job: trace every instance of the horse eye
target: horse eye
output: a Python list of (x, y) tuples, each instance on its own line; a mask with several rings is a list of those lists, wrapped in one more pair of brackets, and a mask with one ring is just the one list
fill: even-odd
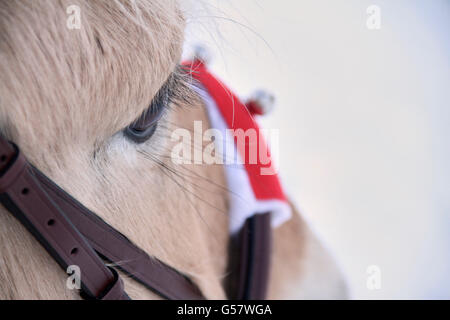
[(167, 98), (161, 99), (164, 101), (157, 101), (162, 97), (158, 97), (142, 115), (134, 122), (124, 129), (124, 133), (128, 138), (137, 143), (142, 143), (146, 141), (153, 135), (156, 130), (158, 122), (162, 116), (167, 105)]
[(174, 71), (168, 78), (156, 94), (153, 99), (150, 106), (140, 117), (127, 127), (123, 131), (126, 137), (137, 143), (142, 143), (146, 141), (155, 133), (158, 122), (171, 103), (177, 103), (178, 99), (186, 99), (182, 95), (187, 91), (183, 89), (187, 87), (187, 83), (182, 76), (180, 71)]

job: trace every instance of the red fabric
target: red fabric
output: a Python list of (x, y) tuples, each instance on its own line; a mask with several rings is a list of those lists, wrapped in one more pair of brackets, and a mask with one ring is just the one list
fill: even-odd
[(261, 115), (263, 114), (261, 109), (258, 104), (253, 101), (251, 101), (247, 103), (246, 106), (252, 116), (257, 115)]
[[(260, 159), (258, 147), (266, 150), (270, 158), (270, 153), (267, 147), (265, 140), (260, 138), (259, 131), (259, 127), (246, 107), (227, 87), (209, 72), (204, 64), (198, 61), (184, 63), (184, 66), (188, 67), (192, 76), (202, 84), (216, 103), (225, 121), (230, 129), (242, 129), (245, 131), (252, 128), (257, 132), (259, 144), (250, 144), (247, 138), (244, 144), (237, 144), (237, 138), (233, 139), (241, 156), (246, 155), (246, 159), (244, 159), (244, 165), (248, 175), (256, 199), (261, 200), (270, 200), (274, 199), (286, 201), (286, 197), (283, 190), (277, 175), (261, 175), (261, 168), (265, 167), (269, 169), (271, 161), (267, 164), (262, 164)], [(258, 155), (256, 164), (250, 164), (248, 160), (250, 152), (256, 152)]]

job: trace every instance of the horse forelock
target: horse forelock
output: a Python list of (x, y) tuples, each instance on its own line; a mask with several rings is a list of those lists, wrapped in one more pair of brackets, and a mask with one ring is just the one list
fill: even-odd
[[(1, 57), (0, 62), (0, 125), (3, 132), (32, 154), (37, 154), (32, 148), (39, 142), (60, 152), (69, 145), (101, 143), (132, 121), (149, 106), (153, 96), (177, 63), (181, 53), (184, 21), (174, 1), (106, 1), (7, 1), (0, 4)], [(76, 4), (80, 9), (80, 29), (68, 29), (67, 24), (68, 15), (65, 9)]]

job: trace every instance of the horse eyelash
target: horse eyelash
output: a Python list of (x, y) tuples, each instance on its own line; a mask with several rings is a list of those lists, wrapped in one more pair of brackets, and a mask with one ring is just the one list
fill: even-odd
[(184, 67), (178, 64), (174, 71), (169, 77), (161, 88), (155, 96), (153, 102), (157, 103), (163, 99), (167, 99), (165, 106), (166, 107), (186, 105), (196, 102), (197, 98), (195, 91), (192, 88), (193, 82), (192, 78), (184, 68)]
[(185, 70), (183, 66), (177, 65), (174, 71), (172, 72), (153, 98), (149, 106), (131, 125), (146, 117), (149, 112), (153, 114), (164, 111), (174, 106), (178, 107), (182, 106), (188, 106), (191, 104), (196, 102), (197, 96), (194, 90), (192, 89), (193, 81), (187, 70)]

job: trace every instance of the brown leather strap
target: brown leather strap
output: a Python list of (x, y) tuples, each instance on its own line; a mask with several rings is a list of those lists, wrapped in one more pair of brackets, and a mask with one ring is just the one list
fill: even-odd
[[(37, 169), (28, 164), (16, 147), (0, 137), (0, 173), (5, 172), (0, 178), (0, 199), (3, 203), (38, 239), (56, 260), (65, 268), (70, 264), (77, 264), (82, 271), (82, 280), (88, 281), (86, 290), (90, 295), (104, 299), (116, 299), (122, 296), (123, 284), (116, 271), (106, 267), (92, 248), (102, 257), (114, 263), (120, 261), (117, 267), (153, 291), (167, 299), (204, 299), (199, 289), (187, 278), (172, 268), (149, 256), (125, 237), (59, 187)], [(71, 243), (71, 253), (74, 249), (77, 257), (80, 253), (80, 248), (89, 247), (89, 257), (95, 261), (98, 271), (82, 264), (69, 262), (59, 247), (55, 247), (50, 238), (54, 238), (54, 243)], [(18, 193), (11, 186), (20, 182), (25, 177), (29, 181), (26, 187), (27, 197), (13, 197)], [(72, 233), (84, 240), (75, 239), (77, 243), (84, 243), (74, 246), (64, 232), (59, 232), (60, 226), (70, 225)], [(108, 288), (107, 293), (89, 288), (99, 286), (90, 282), (95, 280)], [(38, 195), (49, 203), (45, 208), (40, 206), (35, 198), (27, 195)], [(106, 282), (98, 273), (99, 269), (109, 276)], [(64, 218), (63, 223), (59, 222), (62, 218), (52, 214), (52, 209)], [(42, 231), (35, 226), (48, 224)]]
[[(34, 235), (65, 271), (69, 265), (78, 265), (82, 271), (81, 280), (84, 297), (100, 299), (130, 299), (124, 290), (122, 281), (114, 269), (105, 266), (99, 255), (112, 262), (121, 262), (117, 267), (153, 291), (165, 298), (172, 299), (204, 299), (199, 289), (187, 278), (172, 268), (149, 256), (125, 237), (59, 187), (37, 169), (29, 165), (16, 146), (11, 144), (0, 136), (0, 202)], [(233, 299), (265, 299), (269, 275), (271, 243), (270, 213), (256, 215), (247, 220), (238, 240), (239, 251), (237, 273), (237, 294), (232, 294)]]
[(0, 136), (0, 200), (3, 204), (37, 239), (60, 265), (65, 271), (69, 265), (77, 265), (82, 272), (81, 279), (83, 292), (89, 297), (103, 299), (113, 298), (118, 299), (129, 299), (123, 290), (120, 278), (111, 271), (102, 261), (82, 236), (55, 203), (41, 187), (39, 183), (31, 172), (31, 168), (16, 146), (9, 143), (4, 138)]
[(248, 300), (259, 300), (266, 299), (270, 273), (270, 262), (272, 244), (271, 217), (270, 213), (257, 214), (247, 219), (245, 224), (239, 235), (238, 245), (240, 246), (239, 253), (239, 268), (237, 276), (237, 299)]
[(38, 170), (34, 169), (35, 174), (44, 189), (63, 211), (80, 232), (84, 235), (93, 248), (103, 257), (112, 262), (120, 261), (120, 265), (115, 266), (141, 283), (151, 290), (163, 297), (169, 299), (197, 300), (204, 299), (199, 289), (187, 278), (175, 270), (156, 259), (151, 257), (145, 252), (132, 243), (129, 239), (112, 227), (99, 217), (89, 210), (54, 183)]

